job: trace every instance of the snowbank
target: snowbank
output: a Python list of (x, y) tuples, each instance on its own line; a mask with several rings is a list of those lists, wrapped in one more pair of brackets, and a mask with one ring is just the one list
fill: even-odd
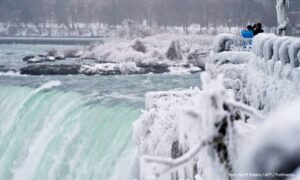
[[(94, 44), (87, 47), (73, 47), (62, 50), (58, 49), (49, 49), (46, 54), (30, 55), (23, 58), (23, 61), (30, 63), (34, 63), (40, 66), (43, 62), (45, 66), (49, 65), (48, 61), (57, 66), (63, 64), (74, 64), (81, 66), (80, 71), (75, 72), (89, 75), (93, 75), (97, 74), (102, 75), (129, 74), (163, 73), (182, 74), (199, 72), (204, 69), (208, 59), (207, 58), (211, 48), (212, 40), (212, 36), (196, 35), (184, 35), (172, 34), (166, 33), (132, 40), (115, 38), (107, 40), (101, 44)], [(27, 71), (30, 75), (30, 71)]]

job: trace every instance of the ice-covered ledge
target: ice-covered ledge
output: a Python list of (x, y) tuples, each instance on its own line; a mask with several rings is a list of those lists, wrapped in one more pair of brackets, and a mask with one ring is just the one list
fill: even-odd
[[(253, 52), (239, 52), (224, 48), (222, 52), (211, 52), (210, 60), (205, 69), (211, 76), (216, 77), (222, 75), (224, 79), (223, 83), (227, 89), (221, 97), (230, 92), (234, 93), (234, 99), (250, 105), (255, 109), (265, 113), (268, 118), (263, 121), (252, 118), (246, 122), (240, 121), (234, 122), (234, 129), (228, 136), (228, 142), (229, 152), (235, 172), (252, 170), (256, 172), (263, 172), (265, 167), (271, 172), (282, 171), (281, 167), (285, 165), (291, 168), (286, 173), (297, 173), (292, 169), (299, 166), (292, 163), (299, 162), (298, 155), (294, 153), (296, 160), (284, 159), (284, 157), (292, 157), (287, 153), (292, 146), (299, 151), (299, 146), (294, 146), (287, 143), (282, 144), (276, 140), (288, 141), (286, 137), (292, 138), (300, 132), (299, 126), (295, 125), (298, 112), (299, 101), (294, 103), (291, 107), (284, 106), (285, 102), (299, 96), (300, 92), (299, 79), (299, 39), (288, 37), (281, 38), (270, 34), (263, 34), (255, 37)], [(192, 161), (188, 161), (192, 152), (181, 147), (192, 147), (199, 148), (211, 143), (211, 141), (201, 144), (201, 138), (191, 138), (193, 146), (185, 146), (181, 138), (181, 128), (186, 129), (188, 133), (187, 137), (197, 134), (204, 139), (208, 136), (205, 130), (210, 124), (202, 123), (199, 130), (196, 120), (192, 127), (188, 125), (188, 121), (194, 118), (199, 118), (198, 113), (209, 114), (209, 110), (199, 104), (209, 102), (208, 95), (219, 87), (215, 86), (208, 94), (198, 89), (175, 92), (156, 92), (147, 94), (146, 108), (142, 116), (134, 125), (134, 139), (139, 148), (140, 155), (147, 155), (144, 160), (152, 165), (142, 172), (143, 177), (154, 177), (158, 179), (171, 179), (176, 176), (200, 179), (204, 177), (209, 180), (222, 179), (227, 179), (226, 174), (226, 161), (220, 166), (214, 164), (214, 174), (208, 168), (213, 164), (204, 164), (211, 160), (205, 158), (208, 154), (203, 154)], [(281, 161), (270, 167), (268, 163), (274, 159), (267, 154), (272, 147), (282, 153), (278, 155)], [(192, 167), (200, 168), (198, 172), (185, 171)], [(272, 135), (275, 130), (282, 134), (275, 139)], [(240, 149), (247, 149), (250, 143), (254, 146), (246, 152)], [(282, 126), (280, 121), (286, 119), (287, 126)], [(192, 118), (185, 116), (189, 109), (191, 113)], [(155, 166), (155, 162), (163, 164), (163, 166)], [(159, 176), (169, 171), (168, 176)], [(227, 43), (216, 43), (222, 46)], [(291, 129), (292, 133), (285, 136)], [(228, 41), (224, 37), (220, 40)], [(258, 161), (263, 158), (267, 161)], [(204, 120), (211, 116), (205, 116)], [(280, 107), (284, 107), (282, 112)], [(261, 123), (266, 124), (261, 127)], [(239, 147), (237, 151), (233, 149)], [(216, 173), (216, 169), (221, 170)], [(207, 172), (210, 176), (205, 176)], [(153, 155), (156, 157), (147, 157)], [(298, 177), (299, 173), (294, 175)], [(276, 111), (275, 115), (271, 115)], [(213, 111), (215, 115), (217, 111)]]

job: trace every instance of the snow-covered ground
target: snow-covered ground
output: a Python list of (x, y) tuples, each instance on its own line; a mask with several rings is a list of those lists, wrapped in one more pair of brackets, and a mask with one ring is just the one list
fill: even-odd
[(134, 138), (138, 146), (141, 159), (141, 177), (147, 180), (152, 178), (163, 179), (170, 179), (177, 177), (184, 179), (196, 177), (197, 180), (222, 180), (231, 178), (238, 179), (265, 179), (272, 178), (299, 179), (298, 170), (300, 166), (299, 145), (297, 138), (300, 131), (298, 114), (300, 89), (299, 80), (299, 62), (300, 46), (299, 39), (288, 37), (277, 37), (271, 34), (263, 34), (255, 37), (253, 41), (254, 46), (252, 52), (241, 52), (235, 51), (233, 35), (222, 35), (216, 38), (213, 49), (206, 64), (207, 74), (202, 75), (203, 87), (179, 92), (151, 92), (146, 95), (146, 110), (141, 117), (134, 125)]
[(36, 56), (29, 56), (23, 59), (29, 63), (29, 64), (46, 63), (51, 59), (55, 63), (60, 63), (61, 59), (70, 58), (77, 58), (81, 67), (79, 73), (91, 75), (98, 74), (104, 75), (117, 74), (134, 74), (157, 73), (163, 73), (182, 74), (199, 72), (205, 68), (205, 66), (213, 40), (213, 36), (205, 35), (182, 34), (166, 33), (146, 37), (130, 39), (124, 38), (116, 38), (108, 39), (102, 43), (93, 44), (87, 47), (79, 48), (69, 48), (63, 50), (57, 49), (50, 49), (47, 54)]

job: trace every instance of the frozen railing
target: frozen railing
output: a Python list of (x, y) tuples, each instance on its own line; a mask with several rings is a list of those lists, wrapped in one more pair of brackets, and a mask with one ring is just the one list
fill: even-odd
[(228, 51), (232, 51), (233, 53), (244, 50), (253, 52), (253, 53), (258, 61), (258, 66), (266, 72), (271, 75), (276, 75), (280, 77), (286, 77), (290, 78), (293, 76), (298, 76), (292, 71), (293, 75), (285, 73), (290, 69), (292, 69), (298, 72), (300, 63), (300, 38), (290, 37), (279, 37), (274, 34), (268, 33), (262, 33), (255, 36), (252, 41), (245, 39), (240, 39), (231, 34), (222, 34), (216, 37), (214, 45), (214, 53), (217, 54), (221, 52)]
[(253, 46), (253, 38), (248, 38), (238, 37), (232, 34), (225, 33), (217, 36), (214, 41), (214, 47), (213, 49), (214, 53), (218, 53), (220, 52), (233, 50), (244, 51), (251, 51)]
[(299, 77), (300, 52), (300, 38), (290, 37), (284, 36), (286, 37), (279, 37), (272, 34), (260, 34), (255, 37), (253, 43), (254, 44), (253, 48), (253, 52), (257, 58), (257, 64), (259, 68), (266, 72), (270, 75), (276, 76), (280, 78), (286, 78), (292, 80)]
[[(208, 178), (208, 176), (220, 176), (221, 173), (224, 179), (230, 179), (229, 175), (233, 170), (233, 164), (230, 159), (230, 156), (233, 155), (232, 148), (236, 148), (231, 142), (233, 138), (232, 128), (235, 121), (242, 120), (246, 122), (248, 117), (252, 117), (256, 119), (264, 119), (264, 117), (253, 108), (235, 101), (233, 96), (227, 92), (220, 81), (216, 80), (209, 82), (205, 79), (206, 75), (203, 75), (202, 81), (204, 90), (200, 92), (192, 98), (195, 102), (193, 107), (181, 107), (182, 113), (181, 118), (174, 124), (179, 124), (181, 129), (179, 133), (179, 144), (177, 147), (177, 151), (181, 151), (182, 155), (176, 158), (167, 158), (145, 155), (140, 158), (140, 180), (177, 180), (182, 179), (187, 180), (189, 179), (194, 180), (196, 175), (210, 179), (214, 177)], [(209, 166), (207, 163), (208, 161), (215, 164), (221, 168), (218, 170), (214, 169), (215, 174), (211, 174), (209, 168), (213, 168), (217, 166)], [(200, 168), (203, 172), (199, 172)]]

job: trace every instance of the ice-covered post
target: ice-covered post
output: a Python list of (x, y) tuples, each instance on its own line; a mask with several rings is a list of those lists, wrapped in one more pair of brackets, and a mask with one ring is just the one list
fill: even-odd
[(287, 4), (289, 4), (289, 0), (277, 0), (276, 11), (277, 9), (277, 19), (278, 23), (277, 34), (280, 36), (284, 36), (286, 35), (287, 27), (289, 20), (287, 16), (286, 7), (287, 9)]

